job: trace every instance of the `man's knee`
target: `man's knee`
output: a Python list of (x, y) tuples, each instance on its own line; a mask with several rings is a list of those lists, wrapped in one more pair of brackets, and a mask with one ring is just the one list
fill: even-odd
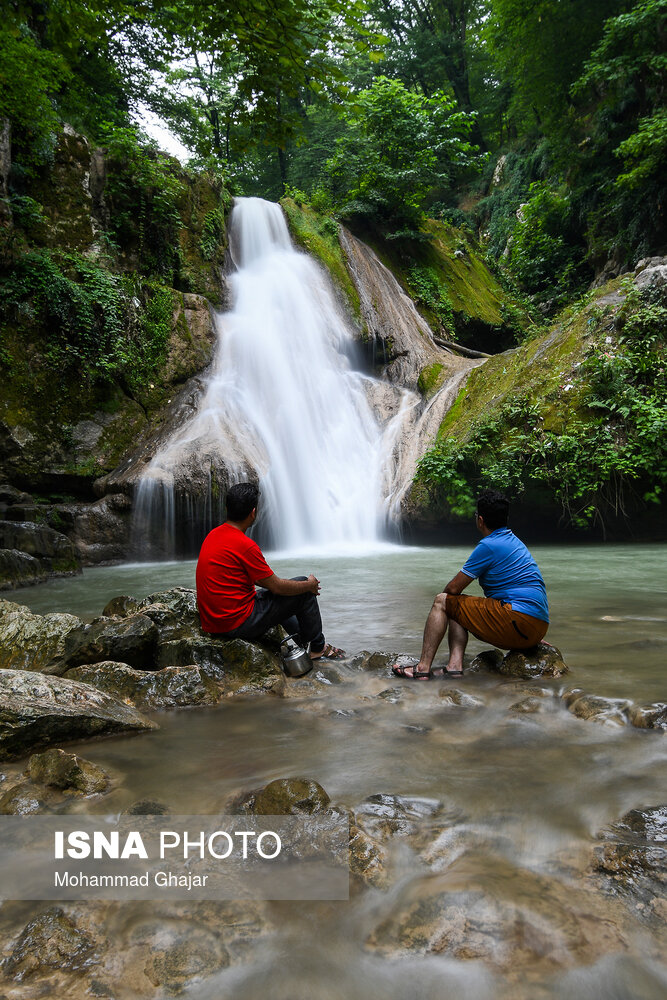
[(445, 593), (440, 593), (434, 598), (433, 608), (445, 613), (447, 612), (446, 606), (447, 596), (449, 596)]

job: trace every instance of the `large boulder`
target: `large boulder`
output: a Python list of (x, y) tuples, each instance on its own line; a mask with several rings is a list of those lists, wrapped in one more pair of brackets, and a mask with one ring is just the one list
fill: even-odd
[(0, 548), (19, 550), (38, 559), (43, 568), (53, 575), (69, 575), (80, 572), (80, 560), (70, 539), (46, 525), (32, 522), (0, 521)]
[(48, 577), (48, 572), (37, 558), (17, 549), (6, 549), (0, 549), (0, 590), (8, 590), (31, 585), (45, 581)]
[(72, 667), (111, 660), (122, 662), (139, 669), (151, 670), (155, 668), (158, 629), (148, 615), (136, 614), (121, 620), (104, 618), (98, 619), (90, 624), (80, 626), (68, 634), (63, 651), (60, 673)]
[(33, 614), (27, 607), (5, 601), (0, 601), (0, 669), (36, 671), (49, 674), (62, 674), (65, 668), (63, 660), (66, 640), (70, 633), (83, 626), (82, 620), (70, 614), (52, 613), (44, 616)]
[(222, 691), (213, 678), (207, 674), (206, 668), (194, 664), (178, 667), (166, 667), (158, 671), (136, 670), (122, 662), (105, 661), (100, 663), (79, 666), (68, 670), (65, 676), (69, 679), (80, 681), (141, 708), (150, 709), (162, 709), (187, 706), (215, 704), (222, 698)]
[(283, 693), (285, 686), (285, 678), (277, 653), (267, 647), (238, 639), (230, 640), (208, 636), (201, 632), (186, 637), (161, 643), (157, 655), (158, 668), (194, 664), (206, 669), (207, 673), (221, 684), (226, 694), (249, 694), (262, 692)]
[(135, 709), (83, 683), (24, 670), (0, 670), (0, 759), (19, 758), (35, 748), (62, 742), (127, 731), (144, 731), (159, 728)]

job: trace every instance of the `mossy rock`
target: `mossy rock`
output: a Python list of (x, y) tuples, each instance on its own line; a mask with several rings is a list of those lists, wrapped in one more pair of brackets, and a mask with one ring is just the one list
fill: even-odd
[(280, 203), (283, 210), (292, 236), (295, 242), (321, 263), (342, 295), (352, 314), (361, 326), (362, 322), (359, 295), (348, 272), (344, 255), (339, 242), (339, 224), (329, 216), (318, 213), (309, 206), (297, 203), (291, 198), (283, 198)]

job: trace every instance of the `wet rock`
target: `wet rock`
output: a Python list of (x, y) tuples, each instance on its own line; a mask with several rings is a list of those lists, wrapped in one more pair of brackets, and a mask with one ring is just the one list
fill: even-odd
[(196, 597), (196, 592), (190, 588), (176, 587), (169, 590), (155, 593), (150, 595), (139, 603), (139, 609), (155, 623), (159, 632), (159, 641), (163, 643), (172, 640), (202, 635)]
[(349, 863), (351, 875), (361, 883), (380, 889), (385, 889), (389, 881), (387, 867), (387, 853), (383, 846), (363, 830), (353, 824), (350, 829), (349, 852)]
[(628, 717), (631, 724), (637, 728), (667, 730), (667, 704), (663, 703), (654, 703), (656, 704), (642, 706), (634, 705), (628, 709)]
[(377, 651), (371, 652), (364, 650), (349, 659), (349, 665), (356, 669), (375, 671), (386, 669), (395, 663), (400, 663), (406, 660), (413, 663), (414, 658), (410, 657), (406, 657), (402, 654)]
[(440, 690), (439, 697), (444, 703), (463, 708), (478, 708), (484, 706), (484, 701), (477, 697), (455, 688), (446, 688)]
[(123, 811), (123, 815), (167, 815), (171, 812), (168, 806), (156, 800), (144, 799), (140, 799), (131, 804), (127, 809)]
[(501, 651), (497, 649), (488, 649), (482, 651), (474, 657), (465, 670), (470, 673), (481, 672), (499, 672), (503, 659), (503, 655)]
[(63, 659), (67, 637), (75, 630), (83, 626), (81, 619), (69, 614), (52, 613), (44, 616), (33, 614), (28, 608), (8, 602), (0, 602), (0, 669), (35, 671), (47, 674), (62, 674), (66, 668)]
[[(84, 565), (97, 565), (127, 559), (131, 549), (131, 511), (132, 503), (129, 497), (121, 493), (115, 493), (106, 496), (92, 503), (78, 503), (57, 505), (51, 508), (49, 520), (63, 525), (73, 545), (78, 556)], [(102, 427), (98, 425), (100, 432)]]
[(559, 677), (570, 672), (563, 660), (561, 652), (556, 647), (541, 642), (531, 650), (511, 650), (505, 655), (499, 668), (499, 672), (505, 676), (530, 679), (536, 677)]
[(48, 572), (35, 557), (16, 549), (0, 549), (0, 590), (7, 590), (36, 584), (48, 579)]
[(564, 698), (569, 711), (578, 718), (612, 723), (623, 726), (627, 721), (627, 710), (630, 704), (627, 700), (606, 698), (599, 696), (581, 693), (582, 692), (568, 692)]
[(152, 620), (143, 614), (136, 614), (121, 620), (102, 618), (88, 625), (82, 625), (68, 635), (63, 652), (62, 663), (67, 670), (73, 667), (107, 661), (121, 662), (140, 670), (154, 670), (155, 665), (158, 631)]
[(91, 762), (72, 753), (53, 748), (44, 752), (32, 755), (29, 761), (28, 772), (30, 779), (34, 784), (52, 787), (63, 790), (73, 791), (88, 795), (105, 791), (109, 784), (109, 777), (105, 771)]
[(229, 965), (230, 960), (227, 951), (213, 935), (203, 929), (190, 926), (179, 936), (174, 935), (174, 940), (152, 949), (143, 971), (151, 983), (169, 995), (180, 995), (192, 981), (207, 977)]
[(130, 596), (123, 595), (114, 598), (104, 607), (102, 614), (103, 617), (118, 617), (125, 618), (138, 612), (140, 608), (140, 602)]
[(75, 970), (81, 968), (90, 957), (93, 949), (93, 943), (59, 907), (52, 907), (28, 923), (20, 935), (11, 954), (4, 964), (4, 972), (19, 982), (36, 973), (52, 969), (61, 969)]
[(124, 663), (109, 661), (80, 666), (67, 671), (66, 678), (85, 683), (140, 708), (153, 709), (215, 704), (220, 701), (222, 694), (220, 687), (204, 668), (193, 664), (181, 667), (166, 667), (156, 671), (136, 670)]
[(436, 799), (403, 796), (383, 793), (379, 793), (370, 796), (354, 809), (355, 824), (377, 840), (385, 840), (395, 836), (408, 836), (417, 832), (421, 823), (437, 815), (442, 807), (442, 803)]
[(274, 780), (261, 789), (242, 794), (229, 805), (232, 812), (251, 813), (257, 815), (294, 815), (305, 814), (310, 815), (323, 812), (329, 808), (331, 800), (325, 790), (316, 781), (306, 778), (284, 778)]
[(25, 781), (16, 785), (0, 796), (0, 815), (29, 815), (41, 812), (46, 804), (45, 796), (29, 782)]
[(544, 711), (544, 701), (538, 697), (530, 696), (510, 706), (509, 711), (518, 714), (536, 714)]
[(17, 758), (40, 746), (120, 732), (149, 730), (159, 728), (135, 709), (85, 684), (58, 677), (20, 670), (0, 670), (0, 760)]
[(398, 687), (384, 689), (376, 696), (389, 704), (396, 704), (403, 700), (405, 696), (405, 689)]
[(29, 522), (18, 522), (0, 521), (0, 548), (16, 549), (35, 557), (46, 571), (54, 575), (69, 575), (80, 572), (80, 560), (70, 539), (46, 525)]
[(0, 484), (0, 503), (9, 505), (18, 504), (29, 504), (33, 502), (33, 498), (30, 494), (20, 490), (7, 483)]
[(265, 692), (281, 693), (285, 686), (285, 678), (276, 653), (262, 645), (246, 642), (240, 639), (226, 640), (206, 636), (201, 633), (188, 637), (160, 643), (157, 656), (157, 666), (161, 668), (167, 666), (180, 666), (195, 664), (205, 669), (208, 674), (221, 684), (225, 694), (249, 694)]
[(609, 887), (612, 892), (620, 891), (638, 898), (645, 908), (644, 918), (664, 921), (664, 900), (667, 883), (667, 805), (632, 810), (600, 835), (606, 840), (600, 847), (596, 849), (594, 867), (596, 871), (609, 879)]

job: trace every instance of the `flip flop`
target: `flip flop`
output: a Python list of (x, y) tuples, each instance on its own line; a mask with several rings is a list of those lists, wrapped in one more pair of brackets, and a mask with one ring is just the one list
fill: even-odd
[(327, 643), (321, 653), (313, 655), (311, 655), (311, 659), (315, 661), (321, 659), (340, 660), (345, 659), (347, 655), (345, 651), (332, 645)]
[[(416, 664), (406, 664), (400, 665), (398, 664), (391, 667), (394, 675), (404, 679), (413, 680), (425, 680), (432, 679), (434, 675), (431, 671), (422, 672), (422, 671), (415, 672), (415, 668)], [(404, 671), (412, 669), (412, 673), (409, 674)]]

